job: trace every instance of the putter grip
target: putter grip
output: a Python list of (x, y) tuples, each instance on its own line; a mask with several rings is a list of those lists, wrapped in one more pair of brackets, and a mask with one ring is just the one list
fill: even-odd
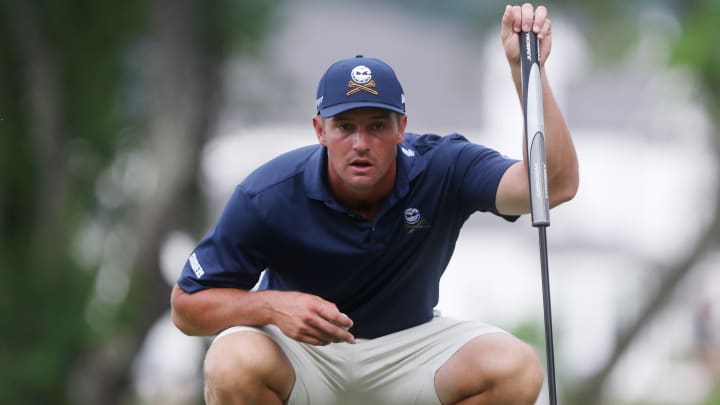
[(546, 155), (545, 151), (542, 85), (540, 73), (538, 40), (534, 32), (522, 32), (520, 36), (520, 51), (522, 90), (522, 102), (523, 106), (528, 165), (528, 172), (531, 204), (532, 226), (549, 226), (549, 201), (547, 181)]

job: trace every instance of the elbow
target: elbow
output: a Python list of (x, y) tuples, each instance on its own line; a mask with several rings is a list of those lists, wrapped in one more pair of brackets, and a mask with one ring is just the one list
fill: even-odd
[(178, 312), (174, 306), (171, 311), (171, 318), (174, 325), (179, 330), (184, 334), (188, 336), (193, 336), (195, 335), (192, 330), (182, 317)]
[(567, 202), (571, 200), (576, 196), (578, 189), (578, 185), (577, 183), (571, 187), (569, 187), (559, 196), (559, 200), (558, 204), (561, 204)]
[(186, 335), (191, 336), (195, 335), (194, 331), (187, 319), (183, 314), (186, 312), (187, 302), (187, 293), (186, 293), (176, 285), (175, 285), (172, 292), (171, 299), (171, 319), (176, 328)]
[(564, 181), (550, 193), (550, 205), (553, 207), (562, 204), (571, 200), (576, 196), (579, 188), (579, 177), (576, 171), (573, 174), (564, 179)]

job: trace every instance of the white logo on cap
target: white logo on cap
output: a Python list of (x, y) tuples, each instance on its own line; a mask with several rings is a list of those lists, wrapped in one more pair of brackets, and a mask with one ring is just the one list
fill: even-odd
[(367, 67), (363, 65), (359, 65), (352, 69), (351, 73), (351, 77), (353, 81), (359, 84), (364, 84), (369, 82), (372, 78), (372, 74), (371, 70)]

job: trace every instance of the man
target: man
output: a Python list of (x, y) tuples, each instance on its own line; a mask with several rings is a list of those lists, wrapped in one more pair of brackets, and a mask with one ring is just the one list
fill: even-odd
[[(533, 404), (544, 380), (535, 351), (512, 335), (484, 323), (453, 320), (433, 313), (438, 297), (439, 280), (451, 256), (462, 224), (474, 211), (488, 211), (512, 220), (530, 209), (526, 162), (507, 159), (491, 149), (472, 144), (459, 135), (444, 136), (404, 134), (407, 123), (402, 88), (392, 69), (380, 60), (360, 56), (334, 63), (320, 80), (313, 124), (319, 144), (286, 153), (256, 170), (238, 186), (219, 220), (190, 255), (172, 295), (173, 321), (187, 335), (217, 335), (205, 357), (206, 401), (212, 404)], [(573, 198), (578, 185), (577, 162), (569, 131), (543, 73), (544, 105), (550, 198), (551, 207)], [(516, 87), (520, 90), (518, 32), (532, 29), (541, 40), (541, 63), (547, 59), (551, 46), (551, 27), (545, 7), (508, 6), (502, 18), (501, 36)], [(259, 289), (252, 290), (265, 269)]]

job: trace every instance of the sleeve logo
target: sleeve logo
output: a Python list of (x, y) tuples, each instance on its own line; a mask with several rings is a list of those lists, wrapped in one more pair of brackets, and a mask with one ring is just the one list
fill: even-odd
[(204, 269), (203, 268), (199, 262), (195, 253), (193, 252), (188, 259), (189, 263), (197, 278), (202, 278), (202, 277), (205, 273)]

